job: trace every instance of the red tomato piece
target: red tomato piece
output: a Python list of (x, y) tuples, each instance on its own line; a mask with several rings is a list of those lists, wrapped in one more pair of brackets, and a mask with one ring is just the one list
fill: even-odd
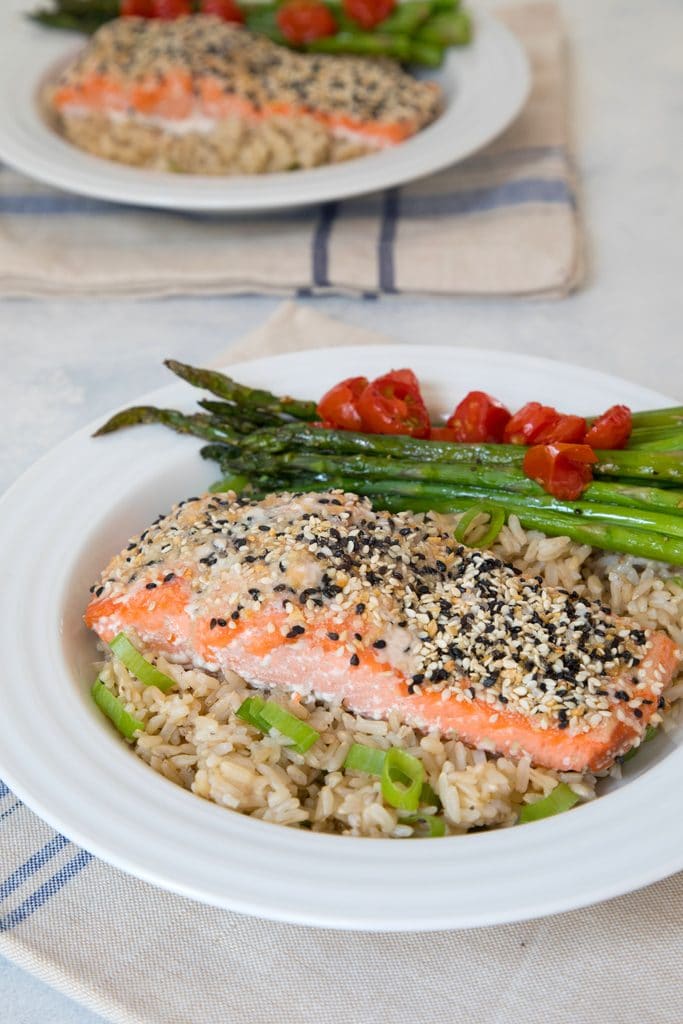
[(378, 378), (367, 386), (358, 400), (358, 409), (362, 417), (365, 430), (374, 433), (408, 435), (419, 438), (428, 438), (430, 434), (429, 415), (419, 390), (415, 386), (417, 382), (412, 371), (396, 371)]
[(574, 415), (560, 414), (555, 422), (533, 435), (533, 444), (548, 444), (556, 442), (582, 444), (586, 435), (586, 418)]
[(201, 0), (200, 7), (201, 13), (209, 15), (214, 15), (227, 22), (240, 23), (244, 23), (244, 15), (234, 0)]
[(420, 384), (414, 372), (408, 368), (404, 368), (397, 370), (393, 370), (377, 379), (383, 381), (399, 382), (411, 388), (420, 395)]
[(436, 427), (432, 426), (430, 430), (429, 439), (436, 441), (442, 441), (455, 443), (459, 441), (459, 438), (456, 431), (448, 427)]
[(386, 19), (396, 6), (396, 0), (343, 0), (343, 8), (346, 15), (367, 30), (372, 29)]
[(465, 443), (476, 442), (501, 442), (505, 428), (511, 417), (510, 412), (498, 401), (486, 393), (479, 391), (470, 391), (459, 404), (447, 422), (447, 427), (454, 431), (456, 435), (455, 440)]
[(562, 500), (577, 500), (592, 480), (591, 465), (597, 462), (597, 457), (589, 445), (558, 443), (554, 444), (531, 446), (526, 453), (523, 464), (524, 474), (534, 480), (548, 493)]
[(153, 5), (152, 0), (121, 0), (120, 7), (120, 15), (126, 17), (135, 17), (150, 18), (154, 16)]
[(190, 0), (152, 0), (152, 17), (162, 20), (174, 20), (182, 16), (186, 16), (192, 14), (192, 6)]
[(363, 420), (358, 409), (358, 400), (369, 383), (366, 377), (353, 377), (340, 382), (328, 391), (318, 403), (317, 410), (325, 424), (334, 428), (355, 431), (363, 431)]
[(337, 24), (330, 10), (319, 0), (289, 0), (277, 10), (276, 20), (281, 32), (290, 43), (299, 45), (332, 35), (337, 31)]
[(536, 402), (529, 402), (511, 417), (504, 430), (503, 439), (506, 443), (528, 445), (532, 443), (538, 433), (555, 423), (559, 417), (559, 413), (552, 407), (544, 406)]
[(585, 442), (594, 448), (610, 450), (624, 448), (631, 434), (632, 428), (632, 416), (630, 408), (624, 405), (616, 405), (611, 407), (604, 413), (596, 419), (586, 435)]

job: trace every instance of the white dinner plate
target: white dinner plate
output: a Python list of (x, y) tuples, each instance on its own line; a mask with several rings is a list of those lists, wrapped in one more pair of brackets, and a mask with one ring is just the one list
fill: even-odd
[[(23, 476), (0, 502), (0, 647), (2, 651), (0, 776), (35, 812), (75, 842), (123, 870), (168, 889), (218, 906), (284, 920), (355, 929), (422, 929), (463, 927), (518, 920), (565, 910), (624, 893), (683, 868), (683, 736), (673, 733), (655, 738), (624, 769), (624, 778), (593, 802), (556, 817), (508, 829), (430, 840), (369, 839), (311, 833), (263, 822), (206, 802), (155, 773), (126, 746), (89, 699), (96, 645), (81, 621), (89, 588), (111, 556), (175, 501), (199, 492), (218, 475), (198, 454), (200, 442), (157, 427), (142, 427), (94, 440), (90, 431), (105, 420), (101, 418), (54, 449)], [(405, 364), (417, 371), (433, 413), (447, 414), (466, 390), (483, 387), (515, 407), (534, 396), (580, 413), (596, 412), (617, 401), (641, 408), (673, 404), (663, 396), (625, 381), (569, 365), (503, 353), (435, 347), (394, 346), (321, 350), (280, 356), (234, 366), (229, 372), (247, 384), (314, 398), (336, 381), (362, 371), (370, 376)], [(196, 391), (178, 382), (139, 401), (193, 408)]]
[(37, 101), (40, 87), (83, 43), (83, 37), (44, 28), (26, 21), (25, 12), (39, 5), (39, 0), (5, 0), (0, 5), (0, 157), (25, 174), (72, 192), (118, 202), (173, 209), (201, 211), (253, 211), (282, 208), (350, 197), (397, 185), (445, 168), (478, 150), (499, 134), (519, 113), (527, 97), (531, 81), (527, 57), (516, 39), (498, 20), (477, 11), (472, 45), (450, 49), (441, 69), (429, 75), (440, 82), (446, 98), (446, 109), (432, 125), (402, 144), (363, 158), (309, 170), (263, 175), (223, 177), (184, 176), (128, 167), (86, 154), (59, 137), (44, 120)]

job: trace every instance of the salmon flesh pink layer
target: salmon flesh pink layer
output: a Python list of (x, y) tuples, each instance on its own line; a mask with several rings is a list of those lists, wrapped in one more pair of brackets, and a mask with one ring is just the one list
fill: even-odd
[(534, 764), (561, 771), (601, 772), (641, 740), (650, 718), (664, 705), (661, 695), (678, 666), (680, 654), (672, 640), (662, 632), (649, 631), (576, 594), (547, 586), (485, 552), (458, 545), (446, 517), (375, 511), (366, 499), (334, 491), (323, 494), (272, 495), (261, 501), (238, 499), (231, 493), (190, 498), (159, 519), (110, 563), (94, 590), (85, 621), (106, 642), (122, 631), (137, 634), (146, 646), (208, 671), (233, 670), (254, 686), (280, 689), (341, 703), (360, 715), (385, 719), (395, 711), (407, 725), (457, 737), (471, 746), (515, 757), (528, 755)]

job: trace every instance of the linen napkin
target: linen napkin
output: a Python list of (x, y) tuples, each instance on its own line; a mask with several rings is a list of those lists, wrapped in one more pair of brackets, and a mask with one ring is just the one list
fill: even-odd
[(60, 192), (28, 180), (7, 167), (0, 169), (0, 293), (15, 296), (152, 296), (257, 292), (282, 294), (342, 292), (352, 294), (406, 293), (563, 296), (577, 285), (581, 275), (581, 236), (567, 132), (567, 89), (563, 28), (553, 3), (533, 2), (495, 11), (526, 47), (534, 71), (530, 101), (516, 122), (486, 150), (447, 170), (402, 187), (343, 202), (322, 204), (303, 210), (254, 216), (184, 214), (121, 206)]
[[(0, 782), (0, 953), (116, 1024), (363, 1024), (430, 1024), (436, 1022), (555, 1024), (680, 1024), (683, 933), (683, 874), (598, 906), (540, 920), (467, 931), (393, 934), (340, 932), (270, 922), (209, 907), (166, 892), (113, 869), (59, 835), (29, 811)], [(341, 324), (313, 311), (286, 304), (259, 330), (231, 348), (220, 363), (332, 344), (374, 345), (389, 340), (367, 330)]]

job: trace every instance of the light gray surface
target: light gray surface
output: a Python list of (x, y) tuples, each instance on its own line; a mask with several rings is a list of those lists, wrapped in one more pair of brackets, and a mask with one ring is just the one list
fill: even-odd
[[(389, 299), (362, 302), (335, 297), (315, 302), (324, 312), (382, 331), (402, 341), (469, 345), (556, 357), (630, 378), (683, 400), (683, 346), (679, 337), (683, 310), (681, 217), (683, 213), (683, 134), (680, 129), (680, 99), (683, 82), (683, 9), (677, 0), (652, 0), (645, 10), (641, 0), (561, 0), (569, 26), (575, 89), (574, 123), (589, 244), (589, 271), (585, 287), (571, 299), (555, 303)], [(168, 356), (200, 362), (210, 360), (276, 308), (277, 300), (248, 297), (223, 300), (180, 300), (144, 303), (0, 302), (0, 489), (4, 489), (36, 458), (83, 423), (167, 380), (159, 362)], [(0, 1017), (4, 1024), (95, 1024), (99, 1019), (0, 959)], [(78, 467), (65, 467), (65, 483)]]

